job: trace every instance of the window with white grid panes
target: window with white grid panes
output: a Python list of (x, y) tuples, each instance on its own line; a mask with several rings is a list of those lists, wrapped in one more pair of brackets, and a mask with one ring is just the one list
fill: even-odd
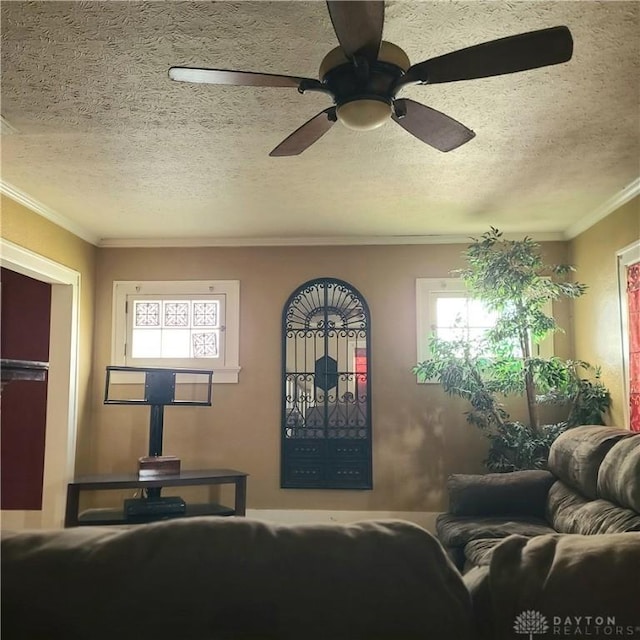
[[(462, 280), (458, 279), (446, 279), (418, 278), (416, 282), (417, 342), (417, 361), (421, 362), (430, 358), (429, 341), (432, 334), (443, 340), (469, 339), (473, 340), (480, 339), (495, 325), (498, 315), (487, 309), (482, 301), (471, 298)], [(532, 353), (546, 358), (553, 356), (553, 336), (549, 336), (540, 343), (532, 346)], [(552, 308), (550, 302), (543, 311), (550, 316)], [(436, 382), (429, 380), (421, 382)]]
[(199, 368), (212, 369), (214, 382), (237, 382), (239, 367), (238, 359), (239, 315), (239, 283), (235, 281), (182, 281), (178, 282), (114, 282), (114, 304), (112, 361), (114, 365)]
[(435, 313), (429, 328), (438, 338), (445, 340), (475, 340), (480, 339), (495, 325), (497, 314), (488, 310), (482, 302), (454, 292), (438, 292), (432, 299), (431, 304), (435, 306)]
[(130, 348), (132, 359), (149, 358), (178, 358), (182, 359), (201, 358), (220, 358), (220, 310), (224, 300), (212, 298), (206, 299), (142, 299), (129, 296), (128, 303), (132, 314)]

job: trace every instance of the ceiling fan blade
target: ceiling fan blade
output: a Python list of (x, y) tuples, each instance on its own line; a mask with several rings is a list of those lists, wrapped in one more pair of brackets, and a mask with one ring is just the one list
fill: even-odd
[(380, 46), (382, 35), (384, 19), (384, 1), (372, 0), (327, 0), (327, 6), (335, 32), (341, 47), (348, 58), (361, 54), (370, 60), (376, 60)]
[(411, 66), (398, 83), (398, 87), (411, 82), (430, 84), (472, 79), (502, 75), (562, 63), (571, 59), (573, 50), (573, 40), (569, 30), (565, 25), (507, 37), (487, 42), (449, 53)]
[(270, 156), (275, 157), (299, 155), (314, 143), (331, 128), (336, 121), (336, 107), (331, 107), (324, 110), (309, 120), (291, 134), (270, 152)]
[(229, 70), (182, 67), (171, 67), (168, 72), (171, 80), (182, 82), (201, 83), (222, 85), (273, 87), (290, 87), (297, 88), (302, 83), (321, 84), (316, 80), (291, 76)]
[(397, 113), (406, 113), (403, 117), (393, 114), (393, 120), (418, 139), (441, 151), (445, 152), (455, 149), (475, 137), (475, 133), (457, 121), (442, 113), (427, 106), (409, 99), (397, 99), (394, 104)]

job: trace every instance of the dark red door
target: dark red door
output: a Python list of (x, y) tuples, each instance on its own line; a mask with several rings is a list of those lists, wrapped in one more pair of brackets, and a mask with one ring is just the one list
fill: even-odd
[[(34, 381), (13, 381), (4, 385), (2, 392), (0, 418), (1, 456), (1, 508), (8, 510), (40, 510), (42, 506), (46, 419), (47, 383)], [(0, 349), (2, 358), (25, 360), (49, 361), (49, 351), (51, 298), (51, 285), (3, 268), (1, 272), (1, 318)]]

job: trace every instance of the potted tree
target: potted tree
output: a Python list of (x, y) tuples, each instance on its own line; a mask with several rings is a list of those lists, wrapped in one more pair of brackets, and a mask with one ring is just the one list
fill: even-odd
[[(475, 239), (465, 252), (467, 267), (457, 272), (467, 286), (471, 297), (481, 300), (487, 309), (496, 313), (496, 323), (481, 339), (470, 339), (461, 331), (457, 338), (444, 340), (433, 334), (430, 340), (430, 359), (417, 364), (413, 370), (419, 378), (438, 381), (446, 393), (463, 398), (469, 402), (470, 408), (466, 415), (468, 421), (482, 430), (490, 441), (487, 466), (490, 471), (498, 472), (545, 467), (551, 442), (564, 430), (580, 424), (603, 424), (603, 414), (610, 406), (610, 394), (599, 379), (599, 370), (584, 361), (564, 360), (557, 357), (542, 358), (534, 353), (532, 347), (551, 333), (560, 330), (553, 318), (543, 311), (548, 302), (565, 298), (577, 298), (585, 293), (586, 285), (568, 279), (574, 268), (570, 265), (546, 265), (542, 258), (539, 245), (527, 237), (517, 241), (504, 240), (500, 231), (493, 227), (479, 239)], [(526, 402), (526, 422), (512, 419), (504, 404), (505, 397), (522, 395)], [(540, 404), (553, 404), (563, 408), (564, 419), (550, 424), (542, 424), (539, 408)]]

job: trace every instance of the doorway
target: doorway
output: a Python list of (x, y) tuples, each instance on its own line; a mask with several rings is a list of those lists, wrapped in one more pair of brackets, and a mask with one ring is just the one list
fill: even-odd
[(51, 285), (51, 306), (48, 387), (46, 406), (46, 430), (44, 456), (42, 508), (30, 510), (2, 510), (2, 527), (8, 529), (61, 527), (63, 523), (66, 497), (66, 486), (74, 475), (77, 419), (77, 380), (80, 274), (76, 271), (8, 241), (0, 238), (0, 264), (7, 269)]
[[(1, 426), (0, 503), (2, 510), (42, 510), (43, 473), (46, 425), (47, 381), (19, 379), (4, 383), (4, 370), (3, 379), (0, 419)], [(0, 271), (1, 292), (0, 349), (3, 367), (9, 361), (49, 362), (51, 285), (2, 267)]]

